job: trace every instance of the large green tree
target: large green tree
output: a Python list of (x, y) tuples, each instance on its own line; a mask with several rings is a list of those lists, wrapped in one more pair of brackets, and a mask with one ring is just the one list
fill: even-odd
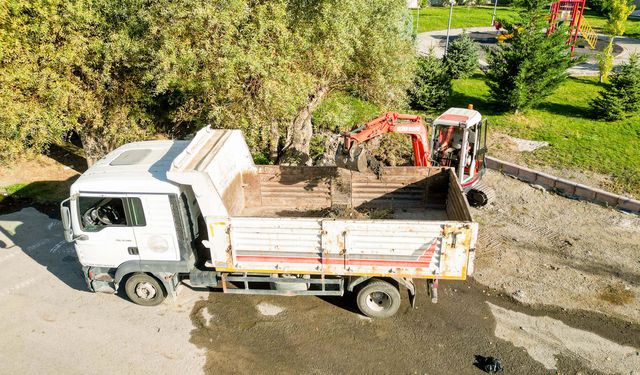
[(401, 104), (412, 77), (414, 53), (407, 25), (409, 18), (403, 1), (336, 1), (251, 0), (205, 1), (182, 0), (149, 2), (138, 0), (51, 0), (47, 1), (9, 0), (0, 5), (0, 102), (6, 110), (0, 116), (0, 129), (5, 159), (26, 149), (41, 149), (69, 129), (79, 132), (90, 163), (123, 142), (148, 137), (159, 129), (171, 135), (177, 135), (207, 124), (243, 129), (252, 149), (262, 151), (269, 150), (272, 159), (288, 153), (292, 162), (305, 162), (312, 130), (311, 114), (328, 93), (334, 90), (344, 90), (384, 106)]
[(547, 35), (544, 30), (547, 26), (548, 0), (524, 0), (519, 3), (521, 7), (518, 18), (513, 22), (507, 23), (506, 28), (513, 36), (509, 41), (489, 49), (487, 55), (488, 66), (487, 77), (492, 99), (500, 108), (517, 112), (536, 105), (553, 92), (567, 77), (567, 70), (578, 61), (572, 59), (570, 49), (566, 42), (567, 37), (566, 30), (560, 26), (553, 32)]
[(40, 151), (67, 131), (74, 130), (80, 135), (87, 159), (91, 163), (108, 151), (124, 142), (145, 137), (153, 126), (147, 108), (153, 98), (149, 95), (147, 71), (150, 65), (149, 48), (144, 44), (145, 25), (137, 10), (142, 8), (139, 4), (98, 0), (46, 1), (11, 0), (0, 6), (0, 102), (4, 110), (0, 116), (0, 130), (4, 146), (1, 157), (5, 160), (28, 151)]

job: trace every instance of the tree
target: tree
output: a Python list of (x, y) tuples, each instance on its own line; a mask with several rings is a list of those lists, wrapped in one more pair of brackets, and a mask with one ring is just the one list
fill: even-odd
[(607, 16), (607, 22), (605, 29), (609, 35), (609, 43), (602, 52), (598, 56), (598, 66), (600, 74), (600, 82), (603, 82), (608, 76), (613, 66), (613, 58), (612, 54), (614, 41), (615, 37), (624, 35), (627, 17), (634, 11), (635, 7), (632, 1), (626, 0), (609, 0), (606, 2)]
[(624, 34), (626, 26), (625, 24), (629, 15), (635, 10), (635, 6), (632, 0), (607, 0), (607, 6), (608, 10), (607, 17), (607, 23), (605, 27), (609, 35), (616, 36), (621, 36)]
[(0, 7), (0, 60), (0, 102), (5, 110), (0, 117), (0, 131), (7, 146), (1, 156), (5, 161), (28, 151), (41, 151), (50, 143), (60, 139), (66, 131), (75, 130), (80, 135), (87, 160), (90, 164), (111, 149), (127, 141), (143, 138), (151, 126), (151, 117), (145, 109), (151, 99), (147, 89), (145, 74), (150, 66), (147, 48), (142, 37), (145, 25), (134, 1), (115, 3), (101, 0), (85, 1), (59, 1), (35, 2), (20, 0), (12, 0), (7, 7)]
[[(410, 21), (403, 1), (344, 1), (330, 0), (311, 2), (289, 1), (230, 1), (211, 6), (201, 6), (190, 1), (171, 2), (170, 11), (160, 13), (166, 16), (153, 39), (164, 41), (160, 51), (157, 76), (161, 77), (160, 89), (176, 92), (181, 99), (172, 115), (176, 122), (204, 125), (242, 127), (253, 149), (269, 148), (270, 159), (290, 163), (306, 163), (310, 161), (309, 151), (313, 130), (310, 116), (331, 91), (344, 90), (381, 105), (396, 105), (404, 102), (406, 89), (411, 82), (414, 57), (412, 41), (405, 24)], [(209, 24), (218, 25), (213, 30)]]
[(14, 0), (0, 5), (0, 109), (0, 157), (3, 161), (12, 160), (22, 155), (44, 150), (50, 142), (58, 137), (74, 125), (79, 108), (68, 103), (76, 103), (77, 98), (81, 98), (82, 94), (77, 85), (71, 66), (80, 63), (82, 56), (83, 34), (75, 27), (82, 21), (78, 15), (82, 13), (75, 4), (62, 1), (38, 2)]
[(590, 105), (593, 115), (597, 118), (608, 120), (618, 120), (632, 115), (640, 110), (640, 64), (638, 54), (632, 54), (628, 62), (621, 65), (615, 70), (610, 79), (611, 83), (599, 93), (598, 97), (591, 101)]
[(417, 70), (413, 85), (409, 90), (410, 97), (412, 106), (428, 111), (434, 112), (443, 109), (446, 105), (452, 88), (451, 77), (445, 64), (442, 60), (436, 57), (432, 50), (428, 55), (419, 57), (417, 63)]
[(447, 52), (444, 58), (444, 62), (450, 74), (453, 79), (464, 78), (471, 76), (475, 72), (478, 67), (479, 56), (478, 55), (478, 47), (466, 32), (464, 32), (451, 43)]
[(543, 32), (547, 25), (547, 17), (548, 3), (544, 0), (524, 0), (517, 21), (510, 25), (506, 25), (508, 32), (514, 34), (508, 43), (499, 44), (487, 50), (488, 70), (486, 74), (492, 99), (499, 107), (517, 112), (536, 105), (553, 92), (567, 77), (566, 70), (578, 62), (571, 57), (570, 49), (566, 42), (566, 30), (560, 27), (548, 35)]

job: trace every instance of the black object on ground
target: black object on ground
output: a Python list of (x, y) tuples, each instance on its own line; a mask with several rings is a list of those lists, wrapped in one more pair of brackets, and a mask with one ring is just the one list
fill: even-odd
[(475, 355), (475, 360), (474, 365), (478, 368), (487, 373), (495, 373), (502, 372), (503, 368), (501, 362), (497, 359), (493, 357), (486, 357), (479, 355)]

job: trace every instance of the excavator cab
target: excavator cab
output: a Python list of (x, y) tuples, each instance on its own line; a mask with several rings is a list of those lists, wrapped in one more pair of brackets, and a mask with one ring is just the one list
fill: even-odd
[(492, 191), (478, 183), (486, 170), (485, 159), (487, 148), (486, 144), (488, 121), (482, 118), (481, 114), (471, 108), (466, 109), (460, 108), (450, 108), (432, 122), (431, 147), (431, 153), (430, 157), (432, 165), (451, 167), (455, 170), (458, 178), (469, 199), (471, 206), (483, 206), (491, 199)]

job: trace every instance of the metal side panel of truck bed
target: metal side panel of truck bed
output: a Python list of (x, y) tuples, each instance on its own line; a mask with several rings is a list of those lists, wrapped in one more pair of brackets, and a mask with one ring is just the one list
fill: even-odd
[(477, 223), (438, 222), (428, 221), (312, 219), (298, 218), (230, 217), (227, 222), (217, 221), (211, 224), (210, 233), (221, 233), (221, 238), (215, 240), (214, 248), (226, 249), (225, 253), (213, 251), (213, 258), (221, 271), (237, 272), (304, 273), (334, 275), (355, 275), (421, 278), (465, 279), (470, 256), (469, 251), (474, 248), (477, 229)]

